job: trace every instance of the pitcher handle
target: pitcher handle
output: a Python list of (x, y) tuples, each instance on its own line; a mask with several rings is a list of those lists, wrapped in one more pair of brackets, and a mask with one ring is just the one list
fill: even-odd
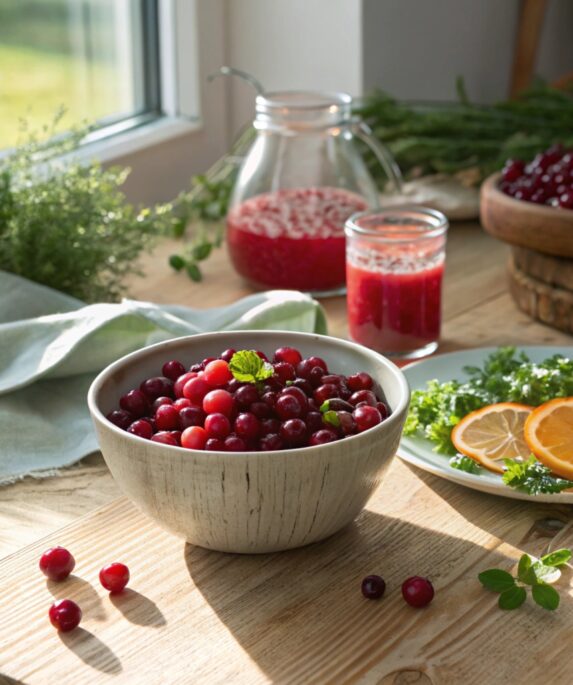
[(355, 135), (365, 143), (372, 151), (383, 168), (388, 178), (393, 184), (396, 192), (401, 192), (403, 179), (401, 171), (398, 165), (389, 150), (374, 135), (372, 130), (368, 124), (362, 120), (354, 120), (352, 126)]

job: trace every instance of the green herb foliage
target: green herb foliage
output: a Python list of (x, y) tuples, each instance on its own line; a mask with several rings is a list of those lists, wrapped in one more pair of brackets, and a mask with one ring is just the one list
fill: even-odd
[(521, 462), (517, 462), (513, 460), (504, 460), (506, 469), (502, 477), (504, 483), (510, 487), (514, 488), (532, 495), (558, 493), (569, 488), (573, 488), (573, 481), (571, 481), (554, 476), (549, 468), (537, 461), (534, 455), (530, 455), (527, 461)]
[(482, 469), (474, 460), (469, 457), (465, 455), (458, 454), (449, 460), (449, 464), (452, 468), (469, 473), (477, 475), (481, 473)]
[(229, 364), (229, 368), (235, 379), (241, 382), (255, 383), (259, 383), (272, 376), (274, 372), (274, 370), (271, 364), (262, 360), (254, 350), (242, 350), (236, 352), (232, 357)]
[(556, 610), (560, 600), (559, 593), (550, 585), (560, 578), (561, 573), (558, 567), (568, 563), (573, 553), (568, 549), (561, 549), (536, 559), (526, 554), (519, 559), (517, 578), (502, 569), (491, 569), (481, 572), (478, 576), (478, 580), (486, 589), (500, 594), (498, 604), (501, 609), (508, 610), (516, 609), (526, 601), (526, 587), (530, 587), (533, 600), (540, 606), (548, 610)]
[(453, 427), (470, 412), (490, 404), (504, 401), (517, 402), (535, 406), (554, 398), (573, 396), (573, 361), (560, 355), (553, 356), (540, 363), (532, 362), (524, 352), (517, 353), (514, 347), (505, 347), (497, 350), (486, 359), (483, 368), (467, 367), (463, 370), (470, 378), (464, 382), (454, 380), (442, 383), (435, 380), (429, 381), (425, 390), (417, 390), (413, 392), (405, 430), (405, 435), (420, 435), (434, 442), (436, 451), (449, 455), (455, 455), (456, 451), (450, 437)]

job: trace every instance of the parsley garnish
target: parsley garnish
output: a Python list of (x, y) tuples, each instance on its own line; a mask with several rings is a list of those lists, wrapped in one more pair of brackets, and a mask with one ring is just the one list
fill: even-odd
[(533, 495), (558, 493), (568, 488), (573, 488), (573, 481), (568, 480), (553, 476), (550, 469), (536, 460), (535, 456), (531, 454), (527, 461), (519, 462), (508, 459), (504, 460), (506, 470), (502, 477), (504, 483), (508, 486)]
[(233, 355), (229, 364), (229, 368), (235, 379), (241, 382), (254, 383), (260, 383), (273, 375), (274, 370), (271, 364), (262, 360), (254, 350), (240, 350)]
[(449, 464), (452, 468), (466, 472), (474, 474), (480, 474), (482, 471), (481, 467), (472, 459), (464, 455), (459, 454), (449, 459)]

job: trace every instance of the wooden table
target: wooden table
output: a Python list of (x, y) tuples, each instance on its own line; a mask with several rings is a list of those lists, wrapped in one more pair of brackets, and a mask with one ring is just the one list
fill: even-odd
[[(497, 610), (495, 597), (480, 588), (476, 573), (495, 564), (509, 568), (522, 552), (541, 553), (554, 534), (573, 519), (572, 507), (521, 502), (477, 493), (429, 475), (395, 460), (385, 481), (355, 524), (324, 543), (282, 554), (246, 557), (218, 554), (189, 546), (159, 529), (121, 497), (100, 456), (93, 455), (59, 477), (42, 480), (28, 479), (2, 489), (0, 503), (0, 673), (0, 682), (51, 683), (210, 683), (229, 682), (422, 684), (427, 683), (571, 683), (573, 662), (569, 647), (573, 631), (573, 604), (568, 595), (569, 577), (562, 581), (562, 606), (553, 614), (528, 604), (515, 613)], [(533, 322), (515, 308), (506, 290), (505, 248), (482, 233), (476, 225), (454, 225), (449, 238), (442, 351), (492, 344), (571, 344), (573, 338)], [(222, 251), (206, 265), (204, 283), (197, 285), (170, 271), (164, 260), (174, 246), (165, 243), (147, 261), (148, 277), (131, 283), (132, 297), (204, 307), (228, 304), (250, 291), (232, 272)], [(63, 584), (46, 583), (36, 568), (40, 553), (53, 543), (68, 546), (77, 558), (76, 575)], [(82, 628), (61, 636), (50, 627), (46, 613), (53, 596), (74, 598), (84, 609)], [(413, 574), (430, 575), (437, 590), (433, 604), (423, 611), (405, 606), (398, 590), (403, 578)], [(98, 568), (112, 560), (124, 560), (132, 569), (131, 591), (113, 599), (97, 583)], [(360, 597), (360, 579), (369, 573), (382, 573), (388, 584), (386, 598), (372, 603)], [(332, 334), (346, 335), (344, 299), (324, 301)]]

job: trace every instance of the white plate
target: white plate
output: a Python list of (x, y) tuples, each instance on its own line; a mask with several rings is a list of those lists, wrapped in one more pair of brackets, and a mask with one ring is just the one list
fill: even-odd
[[(434, 444), (421, 437), (403, 436), (399, 448), (398, 455), (404, 460), (430, 473), (473, 489), (510, 498), (540, 502), (573, 503), (573, 493), (563, 493), (532, 496), (509, 487), (503, 483), (501, 476), (485, 470), (480, 475), (472, 474), (457, 470), (449, 466), (449, 457), (433, 451)], [(499, 348), (487, 347), (439, 355), (407, 366), (403, 370), (412, 390), (425, 389), (428, 380), (436, 379), (441, 382), (452, 380), (466, 380), (467, 376), (462, 369), (466, 366), (482, 366), (487, 356)], [(573, 358), (573, 347), (527, 346), (517, 349), (524, 351), (533, 361), (540, 362), (556, 353)]]

